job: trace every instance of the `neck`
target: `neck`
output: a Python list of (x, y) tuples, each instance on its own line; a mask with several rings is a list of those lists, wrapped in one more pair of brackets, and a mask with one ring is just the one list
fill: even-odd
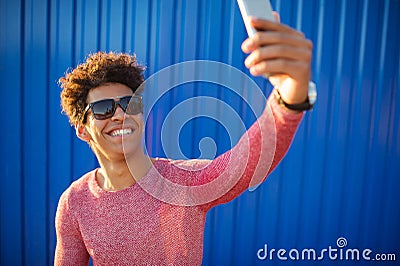
[(145, 176), (152, 166), (152, 161), (149, 157), (142, 153), (140, 155), (129, 158), (129, 168), (127, 162), (124, 157), (120, 160), (110, 160), (103, 158), (98, 158), (99, 160), (100, 168), (97, 174), (96, 178), (101, 188), (107, 191), (116, 191), (124, 189), (129, 187), (133, 185), (144, 176)]

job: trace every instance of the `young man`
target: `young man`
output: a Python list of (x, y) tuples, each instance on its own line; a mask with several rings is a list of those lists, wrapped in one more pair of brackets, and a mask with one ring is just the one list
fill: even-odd
[[(97, 53), (90, 56), (85, 62), (59, 80), (63, 89), (61, 97), (63, 109), (76, 129), (77, 136), (89, 144), (98, 159), (100, 167), (86, 174), (72, 184), (60, 198), (56, 218), (57, 244), (55, 258), (55, 265), (78, 265), (87, 264), (90, 256), (96, 265), (200, 265), (202, 261), (204, 225), (207, 211), (217, 205), (232, 200), (248, 188), (253, 177), (265, 177), (280, 161), (289, 147), (302, 116), (301, 110), (309, 107), (307, 94), (309, 85), (312, 45), (302, 34), (282, 24), (252, 18), (252, 25), (260, 30), (255, 36), (244, 41), (241, 50), (250, 54), (244, 63), (253, 75), (271, 74), (270, 80), (279, 91), (269, 97), (265, 107), (272, 111), (275, 125), (268, 122), (269, 112), (265, 111), (244, 135), (235, 147), (211, 161), (205, 160), (176, 161), (167, 159), (151, 158), (146, 155), (141, 144), (144, 128), (140, 93), (137, 89), (143, 81), (142, 68), (133, 57), (125, 54)], [(174, 183), (190, 188), (211, 184), (201, 193), (186, 195), (176, 195), (159, 187), (157, 195), (144, 190), (142, 184), (158, 184), (160, 176)], [(210, 196), (227, 180), (234, 183), (226, 192), (210, 200)], [(190, 198), (180, 204), (172, 204), (163, 198)], [(271, 132), (276, 132), (276, 149), (268, 137)], [(273, 161), (270, 168), (261, 163), (267, 160)], [(212, 185), (216, 179), (223, 181)]]

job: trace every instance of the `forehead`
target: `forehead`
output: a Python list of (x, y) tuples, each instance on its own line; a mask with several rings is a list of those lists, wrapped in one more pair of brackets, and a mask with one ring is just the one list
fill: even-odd
[(132, 95), (133, 93), (131, 89), (127, 86), (123, 84), (117, 83), (107, 83), (92, 89), (89, 91), (87, 99), (87, 103), (98, 101), (103, 99), (120, 97), (123, 96)]

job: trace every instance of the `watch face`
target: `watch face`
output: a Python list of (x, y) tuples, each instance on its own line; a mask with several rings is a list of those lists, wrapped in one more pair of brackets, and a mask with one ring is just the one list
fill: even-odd
[(308, 97), (310, 105), (314, 105), (316, 101), (317, 96), (316, 85), (314, 82), (310, 81), (309, 84)]

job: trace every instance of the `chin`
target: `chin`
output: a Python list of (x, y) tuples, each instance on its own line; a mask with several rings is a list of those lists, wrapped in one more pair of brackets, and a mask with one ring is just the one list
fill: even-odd
[(143, 148), (139, 145), (137, 145), (129, 143), (130, 144), (127, 144), (123, 145), (123, 151), (122, 151), (126, 159), (127, 158), (133, 157), (141, 153), (143, 153)]

